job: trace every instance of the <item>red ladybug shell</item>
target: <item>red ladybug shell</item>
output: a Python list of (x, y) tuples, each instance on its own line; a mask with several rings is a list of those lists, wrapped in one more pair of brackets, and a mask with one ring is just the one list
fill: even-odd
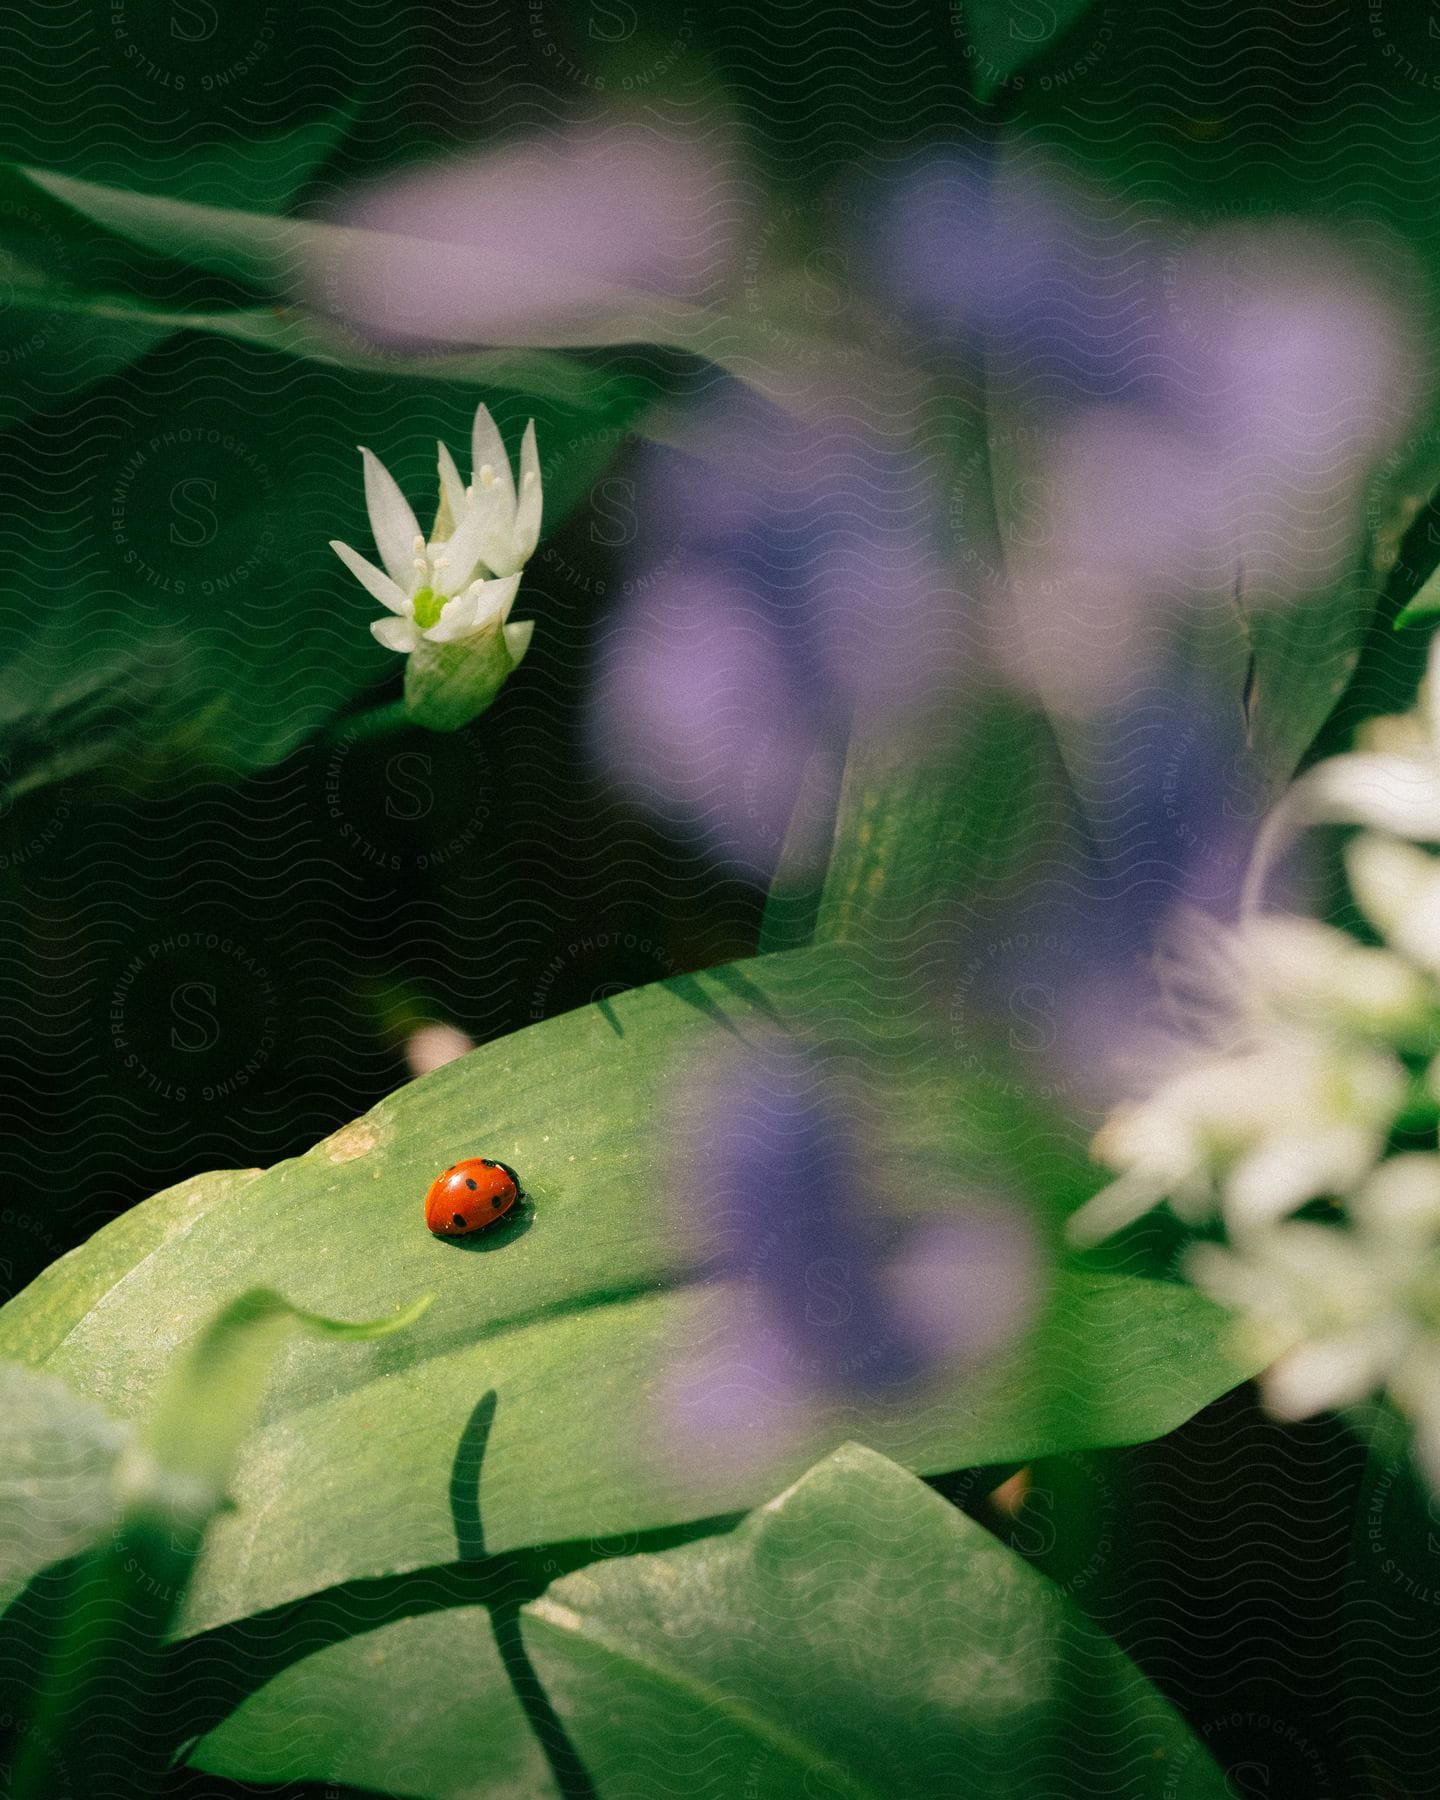
[(442, 1237), (463, 1236), (483, 1229), (508, 1215), (520, 1196), (519, 1184), (513, 1173), (503, 1165), (488, 1159), (472, 1158), (461, 1161), (437, 1177), (426, 1194), (425, 1209), (426, 1224), (431, 1232)]

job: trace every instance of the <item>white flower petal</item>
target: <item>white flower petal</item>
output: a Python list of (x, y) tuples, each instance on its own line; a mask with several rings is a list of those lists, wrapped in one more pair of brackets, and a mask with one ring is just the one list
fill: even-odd
[(1425, 841), (1440, 841), (1440, 760), (1372, 752), (1357, 752), (1318, 763), (1291, 792), (1304, 795), (1306, 822), (1358, 823)]
[(408, 614), (410, 601), (392, 579), (343, 542), (332, 540), (330, 546), (374, 598), (393, 612), (403, 615)]
[(1421, 686), (1418, 708), (1427, 726), (1432, 745), (1440, 746), (1440, 636), (1432, 636), (1427, 657), (1427, 672)]
[(495, 609), (497, 620), (503, 624), (508, 618), (520, 585), (521, 575), (516, 573), (487, 582), (483, 584), (488, 597), (487, 604)]
[(535, 624), (534, 619), (505, 624), (503, 628), (505, 643), (513, 664), (518, 665), (524, 657), (532, 638)]
[(1393, 1156), (1378, 1167), (1359, 1192), (1350, 1198), (1349, 1209), (1358, 1226), (1393, 1247), (1424, 1252), (1440, 1239), (1440, 1154), (1418, 1151)]
[(1354, 897), (1369, 919), (1394, 946), (1430, 972), (1440, 972), (1440, 860), (1414, 845), (1372, 833), (1362, 833), (1347, 846), (1345, 855), (1347, 874)]
[(522, 564), (532, 556), (538, 543), (541, 524), (543, 499), (534, 423), (533, 418), (527, 425), (522, 444), (520, 463), (520, 480), (515, 518), (515, 550)]
[(1312, 1200), (1331, 1192), (1344, 1192), (1363, 1176), (1368, 1165), (1379, 1159), (1384, 1135), (1350, 1124), (1324, 1129), (1317, 1120), (1306, 1120), (1297, 1136), (1277, 1135), (1265, 1141), (1237, 1162), (1225, 1185), (1222, 1208), (1228, 1228), (1238, 1236), (1276, 1222)]
[(373, 535), (386, 570), (402, 591), (409, 593), (414, 585), (414, 539), (421, 535), (415, 515), (392, 477), (374, 453), (361, 445), (367, 506)]
[(444, 591), (452, 595), (459, 595), (471, 582), (480, 558), (487, 527), (485, 512), (481, 506), (471, 503), (464, 512), (455, 514), (458, 524), (440, 552), (448, 565), (444, 572)]
[(466, 490), (451, 452), (443, 442), (438, 442), (438, 469), (442, 491), (453, 521), (461, 520), (465, 511), (467, 500)]
[(1064, 1228), (1067, 1241), (1076, 1248), (1090, 1247), (1140, 1218), (1165, 1197), (1167, 1183), (1146, 1169), (1125, 1173), (1101, 1190), (1069, 1217)]
[(442, 611), (439, 621), (423, 633), (424, 638), (430, 643), (451, 643), (470, 635), (485, 623), (479, 614), (479, 602), (475, 595), (467, 594), (449, 600)]
[(437, 624), (423, 634), (431, 642), (452, 642), (475, 633), (499, 628), (507, 617), (521, 578), (517, 575), (501, 579), (476, 581), (465, 592), (447, 603)]
[(472, 504), (480, 508), (486, 521), (481, 540), (481, 556), (486, 566), (498, 576), (507, 576), (520, 573), (526, 560), (516, 533), (514, 504), (511, 495), (494, 484), (487, 490), (478, 490)]
[(421, 641), (421, 634), (410, 618), (385, 618), (371, 623), (370, 629), (375, 638), (389, 650), (407, 654), (417, 649)]
[(498, 490), (497, 498), (507, 502), (506, 517), (513, 520), (515, 503), (515, 486), (508, 453), (501, 435), (487, 407), (482, 402), (477, 408), (472, 430), (472, 468), (471, 479), (475, 496), (479, 497), (482, 491), (481, 470), (488, 464), (493, 471), (492, 490)]
[(1261, 1379), (1262, 1394), (1267, 1409), (1280, 1418), (1301, 1419), (1320, 1411), (1359, 1402), (1381, 1384), (1394, 1349), (1393, 1336), (1381, 1325), (1350, 1334), (1313, 1340), (1296, 1346), (1275, 1361)]

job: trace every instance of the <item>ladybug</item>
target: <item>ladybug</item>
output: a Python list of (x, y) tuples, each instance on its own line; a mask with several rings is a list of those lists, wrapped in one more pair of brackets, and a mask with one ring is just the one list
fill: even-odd
[(425, 1203), (426, 1224), (431, 1232), (440, 1237), (458, 1237), (479, 1231), (507, 1216), (522, 1197), (518, 1176), (508, 1166), (490, 1159), (470, 1158), (456, 1164), (437, 1177), (427, 1192)]

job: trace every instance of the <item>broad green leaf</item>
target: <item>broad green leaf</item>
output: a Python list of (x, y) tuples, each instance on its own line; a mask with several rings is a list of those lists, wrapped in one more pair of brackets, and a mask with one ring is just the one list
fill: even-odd
[(118, 1517), (118, 1498), (114, 1475), (116, 1462), (130, 1438), (130, 1429), (113, 1421), (95, 1402), (79, 1398), (57, 1379), (14, 1364), (0, 1365), (0, 1608), (8, 1604), (32, 1576), (47, 1565), (89, 1548)]
[(525, 1639), (539, 1677), (602, 1796), (670, 1800), (680, 1768), (696, 1798), (782, 1800), (806, 1792), (873, 1800), (925, 1794), (953, 1800), (1034, 1800), (1102, 1794), (1223, 1800), (1225, 1781), (1172, 1708), (1066, 1598), (980, 1526), (874, 1450), (847, 1443), (729, 1533), (667, 1552), (600, 1563), (563, 1579), (521, 1612)]
[(460, 1606), (364, 1632), (293, 1662), (198, 1743), (188, 1760), (211, 1773), (247, 1780), (319, 1779), (449, 1800), (552, 1791), (521, 1713), (503, 1678), (507, 1664), (528, 1691), (531, 1665), (599, 1794), (669, 1800), (678, 1768), (692, 1769), (698, 1795), (833, 1793), (855, 1796), (1113, 1793), (1200, 1798), (1225, 1793), (1210, 1759), (1136, 1670), (1037, 1573), (904, 1470), (868, 1449), (847, 1443), (731, 1531), (656, 1555), (615, 1556), (562, 1579), (520, 1615), (531, 1664), (521, 1662), (508, 1638), (509, 1609)]
[(204, 1738), (186, 1760), (210, 1774), (253, 1782), (315, 1781), (356, 1787), (378, 1793), (425, 1796), (427, 1800), (553, 1800), (560, 1790), (507, 1674), (488, 1607), (460, 1606), (359, 1633), (292, 1664), (241, 1705), (221, 1727)]
[(187, 143), (183, 155), (172, 146), (161, 150), (140, 140), (126, 147), (125, 186), (185, 202), (246, 208), (261, 213), (283, 213), (296, 203), (318, 169), (337, 148), (354, 119), (354, 107), (346, 105), (315, 118), (254, 136), (210, 133)]
[(168, 1241), (184, 1234), (204, 1211), (231, 1204), (243, 1186), (263, 1173), (260, 1169), (214, 1171), (190, 1177), (120, 1215), (81, 1246), (66, 1253), (0, 1311), (8, 1353), (36, 1365), (44, 1362), (91, 1307)]
[(978, 98), (985, 101), (1033, 61), (1040, 57), (1093, 7), (1097, 0), (1043, 0), (1039, 5), (1020, 0), (963, 0), (965, 25), (973, 59), (973, 84)]
[[(140, 1444), (141, 1454), (160, 1479), (160, 1496), (168, 1507), (169, 1484), (176, 1479), (199, 1496), (198, 1504), (209, 1510), (222, 1503), (236, 1452), (252, 1427), (270, 1365), (280, 1345), (298, 1328), (322, 1338), (369, 1343), (406, 1329), (425, 1313), (432, 1297), (425, 1295), (385, 1317), (361, 1322), (339, 1320), (295, 1306), (273, 1291), (255, 1287), (225, 1306), (166, 1378), (155, 1415), (145, 1427)], [(142, 1476), (131, 1504), (144, 1503), (144, 1480)]]
[[(211, 1530), (183, 1624), (191, 1632), (345, 1581), (453, 1561), (458, 1547), (445, 1499), (457, 1443), (480, 1395), (498, 1397), (485, 1464), (485, 1533), (491, 1551), (661, 1526), (742, 1509), (857, 1432), (922, 1473), (1026, 1457), (1051, 1449), (1140, 1440), (1167, 1431), (1246, 1374), (1223, 1354), (1224, 1315), (1190, 1289), (1082, 1272), (1062, 1278), (1037, 1330), (1005, 1359), (978, 1372), (954, 1369), (909, 1396), (852, 1399), (767, 1419), (719, 1465), (692, 1466), (668, 1396), (680, 1369), (730, 1333), (744, 1290), (698, 1281), (692, 1232), (675, 1207), (673, 1118), (678, 1089), (717, 1049), (763, 1041), (786, 1020), (806, 1030), (821, 1016), (854, 1051), (916, 1070), (913, 1029), (877, 1012), (868, 980), (850, 981), (833, 952), (804, 950), (668, 981), (541, 1023), (416, 1081), (302, 1157), (200, 1200), (180, 1231), (140, 1233), (130, 1268), (102, 1234), (0, 1313), (0, 1351), (60, 1375), (125, 1419), (143, 1415), (176, 1347), (240, 1285), (268, 1284), (315, 1312), (375, 1317), (425, 1291), (438, 1298), (414, 1329), (384, 1344), (286, 1347), (232, 1484), (236, 1508)], [(958, 1087), (937, 1115), (935, 1085), (919, 1081), (915, 1103), (896, 1090), (887, 1157), (908, 1174), (876, 1198), (902, 1221), (927, 1191), (968, 1207), (977, 1112)], [(422, 1198), (436, 1171), (470, 1154), (493, 1154), (517, 1168), (534, 1203), (521, 1218), (476, 1240), (441, 1243), (423, 1229)]]
[[(420, 271), (443, 257), (448, 279), (460, 281), (468, 264), (477, 287), (486, 279), (486, 257), (481, 250), (320, 221), (277, 217), (236, 208), (196, 204), (80, 180), (54, 171), (30, 167), (22, 172), (38, 189), (111, 232), (144, 249), (260, 289), (287, 295), (305, 283), (305, 269), (355, 271), (382, 255), (406, 258)], [(691, 342), (704, 315), (697, 307), (659, 296), (619, 289), (600, 295), (584, 313), (527, 326), (523, 343), (568, 347), (635, 342)], [(536, 270), (537, 291), (543, 292), (543, 271)]]
[(1251, 741), (1257, 770), (1271, 796), (1278, 797), (1279, 785), (1290, 778), (1339, 700), (1358, 664), (1362, 644), (1378, 597), (1378, 585), (1366, 566), (1368, 545), (1354, 545), (1354, 567), (1327, 589), (1293, 606), (1251, 611), (1247, 619), (1254, 660), (1248, 710), (1251, 716)]

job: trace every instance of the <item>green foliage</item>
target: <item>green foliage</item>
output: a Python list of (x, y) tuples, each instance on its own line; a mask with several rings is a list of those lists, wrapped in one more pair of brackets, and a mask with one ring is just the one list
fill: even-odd
[(1040, 6), (1015, 0), (962, 0), (972, 66), (974, 91), (981, 100), (988, 100), (1052, 47), (1094, 7), (1097, 0), (1049, 0)]
[[(441, 1503), (464, 1422), (482, 1393), (496, 1394), (496, 1424), (487, 1454), (487, 1541), (492, 1552), (666, 1525), (746, 1507), (855, 1430), (922, 1473), (1161, 1434), (1245, 1374), (1222, 1353), (1223, 1315), (1187, 1289), (1128, 1277), (1064, 1275), (1031, 1335), (997, 1365), (957, 1371), (899, 1399), (853, 1396), (807, 1411), (771, 1443), (697, 1474), (676, 1457), (664, 1401), (670, 1373), (744, 1304), (741, 1292), (701, 1280), (666, 1146), (677, 1074), (705, 1067), (721, 1045), (845, 1018), (839, 1041), (895, 1053), (894, 1022), (865, 1025), (864, 983), (849, 997), (833, 951), (778, 956), (669, 981), (560, 1017), (478, 1051), (404, 1090), (303, 1157), (242, 1181), (211, 1178), (145, 1206), (93, 1240), (0, 1312), (0, 1351), (59, 1375), (124, 1418), (145, 1413), (177, 1347), (243, 1283), (267, 1283), (316, 1311), (377, 1315), (422, 1291), (437, 1296), (425, 1319), (392, 1343), (285, 1352), (233, 1480), (234, 1509), (210, 1533), (181, 1626), (190, 1633), (337, 1583), (453, 1560), (454, 1528)], [(917, 1192), (950, 1191), (967, 1206), (964, 1169), (996, 1152), (979, 1141), (960, 1089), (943, 1109), (923, 1083), (909, 1113), (897, 1095), (891, 1137), (874, 1151), (894, 1168), (898, 1227)], [(433, 1174), (479, 1146), (518, 1167), (534, 1205), (523, 1218), (470, 1241), (439, 1242), (424, 1232), (421, 1201)]]
[(1132, 1665), (1043, 1578), (969, 1519), (885, 1457), (851, 1442), (840, 1447), (729, 1532), (660, 1553), (609, 1557), (561, 1579), (519, 1613), (523, 1650), (510, 1637), (507, 1608), (458, 1607), (365, 1633), (290, 1665), (191, 1753), (198, 1767), (235, 1777), (328, 1779), (446, 1799), (556, 1794), (506, 1670), (533, 1696), (537, 1678), (597, 1794), (658, 1800), (673, 1793), (679, 1768), (697, 1795), (773, 1800), (820, 1790), (866, 1800), (921, 1794), (986, 1797), (1095, 1794), (1222, 1796), (1227, 1789), (1202, 1747)]
[(44, 1567), (88, 1548), (118, 1517), (119, 1504), (115, 1480), (116, 1462), (133, 1434), (93, 1402), (81, 1399), (58, 1379), (14, 1364), (0, 1365), (0, 1561), (0, 1605), (6, 1604)]
[[(434, 437), (463, 441), (477, 398), (489, 398), (511, 438), (535, 414), (546, 481), (547, 529), (561, 522), (654, 393), (656, 384), (551, 352), (460, 349), (447, 355), (392, 354), (288, 297), (297, 254), (331, 229), (284, 216), (346, 129), (345, 111), (254, 138), (223, 138), (190, 160), (136, 154), (123, 187), (47, 170), (0, 164), (0, 273), (7, 301), (0, 325), (0, 474), (19, 501), (0, 537), (0, 572), (11, 600), (0, 636), (0, 764), (3, 802), (101, 765), (135, 782), (205, 763), (233, 774), (277, 762), (396, 664), (367, 634), (373, 608), (325, 547), (332, 536), (367, 544), (356, 443), (376, 440), (377, 418), (395, 422), (384, 453), (404, 467), (419, 501), (434, 488)], [(77, 435), (63, 407), (89, 388), (85, 404), (104, 427)], [(94, 497), (86, 507), (51, 508), (48, 491), (58, 482)]]
[[(69, 1396), (60, 1384), (13, 1371), (9, 1381), (30, 1404), (30, 1427), (13, 1446), (14, 1467), (25, 1471), (36, 1510), (34, 1529), (51, 1538), (53, 1551), (80, 1552), (71, 1582), (52, 1602), (47, 1632), (54, 1640), (12, 1784), (16, 1800), (42, 1800), (60, 1785), (114, 1795), (147, 1793), (158, 1759), (153, 1730), (160, 1645), (185, 1592), (206, 1528), (223, 1505), (235, 1453), (250, 1429), (270, 1364), (283, 1338), (297, 1328), (328, 1337), (367, 1341), (404, 1329), (424, 1311), (426, 1300), (374, 1322), (347, 1323), (300, 1311), (272, 1292), (253, 1288), (223, 1308), (172, 1363), (149, 1418), (133, 1436), (97, 1423), (95, 1409)], [(86, 1452), (82, 1504), (78, 1506), (72, 1466), (77, 1449)], [(33, 1402), (44, 1388), (57, 1407), (53, 1418), (36, 1421)]]

